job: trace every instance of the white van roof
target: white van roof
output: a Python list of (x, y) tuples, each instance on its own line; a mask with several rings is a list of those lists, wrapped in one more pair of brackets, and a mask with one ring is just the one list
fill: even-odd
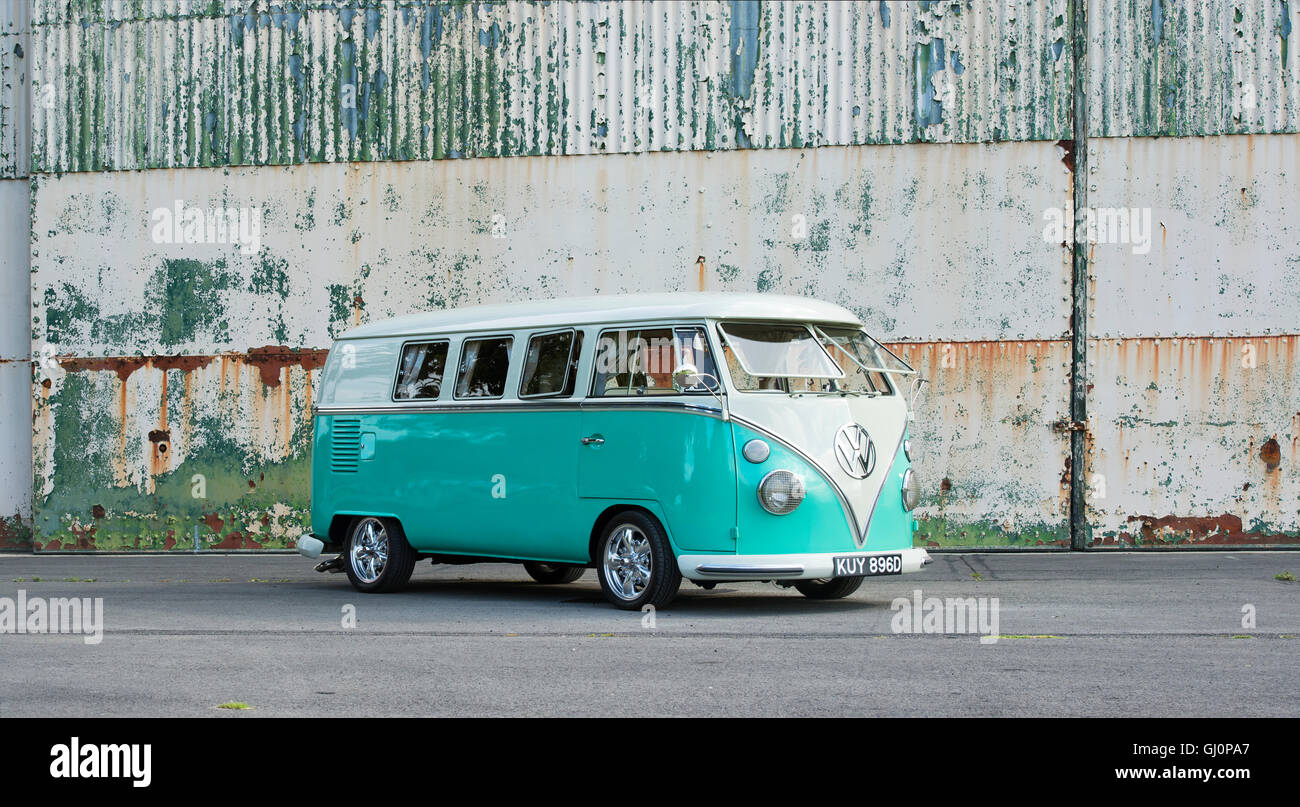
[(480, 305), (401, 316), (354, 327), (342, 335), (340, 339), (354, 339), (433, 334), (458, 331), (512, 330), (621, 322), (644, 322), (679, 319), (724, 319), (779, 320), (860, 326), (859, 319), (844, 307), (806, 297), (770, 294), (723, 292), (675, 292), (650, 294), (614, 294), (513, 303)]

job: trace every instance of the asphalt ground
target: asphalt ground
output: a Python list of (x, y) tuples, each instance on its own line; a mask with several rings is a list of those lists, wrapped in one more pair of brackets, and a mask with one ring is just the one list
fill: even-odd
[[(921, 573), (870, 579), (848, 600), (814, 601), (769, 583), (722, 584), (709, 592), (685, 582), (674, 604), (651, 615), (617, 610), (603, 601), (594, 569), (573, 585), (534, 584), (519, 565), (419, 566), (407, 591), (373, 596), (354, 592), (344, 575), (317, 574), (308, 560), (286, 555), (186, 555), (162, 556), (0, 555), (0, 598), (103, 598), (102, 639), (89, 645), (81, 635), (0, 633), (0, 716), (205, 716), (236, 719), (297, 715), (890, 716), (1295, 716), (1300, 713), (1300, 583), (1274, 579), (1287, 570), (1300, 577), (1300, 553), (1285, 552), (939, 554)], [(941, 619), (930, 627), (943, 632), (895, 631), (919, 592), (924, 615), (929, 598), (975, 598), (998, 623), (961, 627)], [(248, 704), (246, 711), (217, 708), (231, 702)]]

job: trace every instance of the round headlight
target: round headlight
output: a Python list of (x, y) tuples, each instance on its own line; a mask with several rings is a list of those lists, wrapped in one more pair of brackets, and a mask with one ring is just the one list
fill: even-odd
[(762, 463), (770, 456), (770, 446), (764, 441), (760, 439), (752, 439), (744, 444), (742, 451), (744, 458), (751, 463)]
[(782, 469), (773, 471), (764, 477), (758, 487), (758, 499), (765, 510), (776, 515), (783, 515), (792, 512), (802, 501), (805, 495), (805, 487), (802, 479), (791, 471)]
[(902, 500), (904, 508), (910, 511), (916, 507), (919, 502), (921, 495), (921, 489), (918, 477), (912, 469), (908, 468), (904, 474), (902, 485)]

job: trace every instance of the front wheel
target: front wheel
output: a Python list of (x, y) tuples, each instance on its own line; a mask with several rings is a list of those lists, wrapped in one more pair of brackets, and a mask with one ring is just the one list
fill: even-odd
[(579, 579), (585, 571), (585, 567), (535, 562), (524, 562), (524, 567), (527, 572), (536, 582), (546, 584), (564, 584), (571, 583)]
[(846, 597), (852, 594), (862, 585), (864, 577), (842, 577), (840, 578), (826, 578), (807, 580), (801, 580), (794, 583), (795, 588), (805, 596), (811, 599), (837, 599)]
[(630, 510), (619, 513), (610, 520), (597, 546), (596, 566), (603, 593), (612, 604), (623, 610), (639, 610), (648, 605), (658, 608), (668, 605), (677, 593), (682, 577), (666, 535), (655, 519), (640, 511)]
[(343, 557), (345, 569), (351, 583), (359, 591), (370, 593), (394, 592), (401, 589), (410, 580), (416, 560), (416, 554), (406, 540), (400, 524), (396, 520), (364, 517), (356, 520), (352, 526)]

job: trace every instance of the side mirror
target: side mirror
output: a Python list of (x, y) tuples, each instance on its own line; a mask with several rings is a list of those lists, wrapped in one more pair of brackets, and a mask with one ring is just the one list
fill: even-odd
[(726, 399), (722, 392), (721, 382), (715, 377), (706, 373), (701, 373), (696, 366), (689, 364), (682, 364), (672, 373), (672, 382), (676, 391), (682, 392), (688, 389), (697, 389), (700, 385), (718, 401), (721, 411), (723, 421), (730, 421), (729, 412)]
[(681, 364), (674, 372), (672, 377), (674, 388), (680, 391), (698, 386), (701, 382), (698, 368), (690, 364)]

